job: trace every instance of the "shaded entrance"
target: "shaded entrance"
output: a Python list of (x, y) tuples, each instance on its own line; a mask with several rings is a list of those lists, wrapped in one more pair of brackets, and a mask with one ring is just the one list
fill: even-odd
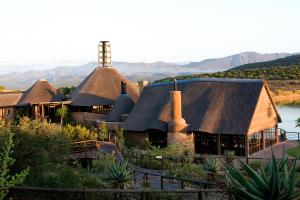
[(160, 130), (155, 129), (151, 129), (149, 130), (148, 131), (149, 137), (149, 141), (150, 141), (152, 145), (162, 147), (167, 147), (167, 133)]

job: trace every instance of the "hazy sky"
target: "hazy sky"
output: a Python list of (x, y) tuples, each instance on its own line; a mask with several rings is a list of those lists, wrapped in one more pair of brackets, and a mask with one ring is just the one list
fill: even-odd
[(96, 61), (97, 55), (97, 43), (101, 40), (111, 40), (114, 61), (141, 61), (145, 62), (162, 61), (178, 62), (183, 61), (199, 61), (206, 58), (221, 57), (245, 51), (255, 51), (263, 53), (280, 52), (300, 52), (300, 0), (187, 0), (102, 0), (88, 0), (82, 1), (70, 0), (0, 0), (0, 65), (9, 64), (22, 64), (26, 65), (35, 63), (50, 64), (62, 64), (70, 61), (79, 62)]

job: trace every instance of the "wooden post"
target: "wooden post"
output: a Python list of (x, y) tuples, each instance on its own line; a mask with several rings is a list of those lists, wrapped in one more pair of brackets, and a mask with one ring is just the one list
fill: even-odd
[(184, 189), (184, 182), (182, 178), (181, 181), (181, 189)]
[(45, 105), (41, 104), (41, 109), (42, 113), (41, 116), (42, 114), (41, 118), (44, 120), (45, 117), (44, 106)]
[(245, 138), (245, 149), (246, 163), (248, 164), (249, 150), (249, 145), (248, 136), (246, 133)]
[[(278, 124), (276, 124), (275, 129), (275, 143), (277, 144), (279, 142), (278, 129)], [(298, 133), (298, 138), (299, 138), (299, 134)], [(299, 140), (299, 139), (298, 139), (298, 140)]]
[(161, 189), (163, 189), (163, 176), (161, 176)]
[(261, 131), (262, 145), (262, 149), (265, 149), (266, 145), (264, 144), (266, 143), (265, 140), (265, 135), (264, 131)]
[(218, 137), (218, 155), (221, 156), (221, 136), (219, 132)]
[(200, 191), (202, 190), (198, 191), (198, 200), (202, 200), (202, 191)]

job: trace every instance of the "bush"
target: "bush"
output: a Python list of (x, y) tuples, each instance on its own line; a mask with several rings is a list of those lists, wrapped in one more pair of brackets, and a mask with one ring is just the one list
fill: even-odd
[(189, 163), (185, 163), (182, 167), (178, 167), (174, 170), (171, 171), (171, 174), (178, 177), (190, 179), (202, 179), (206, 178), (206, 175), (203, 169), (202, 165), (191, 163), (187, 162)]

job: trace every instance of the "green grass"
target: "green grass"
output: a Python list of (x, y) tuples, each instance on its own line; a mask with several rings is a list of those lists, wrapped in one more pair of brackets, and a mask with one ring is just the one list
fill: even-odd
[(297, 147), (293, 148), (287, 150), (287, 154), (291, 156), (296, 158), (300, 158), (300, 143)]

